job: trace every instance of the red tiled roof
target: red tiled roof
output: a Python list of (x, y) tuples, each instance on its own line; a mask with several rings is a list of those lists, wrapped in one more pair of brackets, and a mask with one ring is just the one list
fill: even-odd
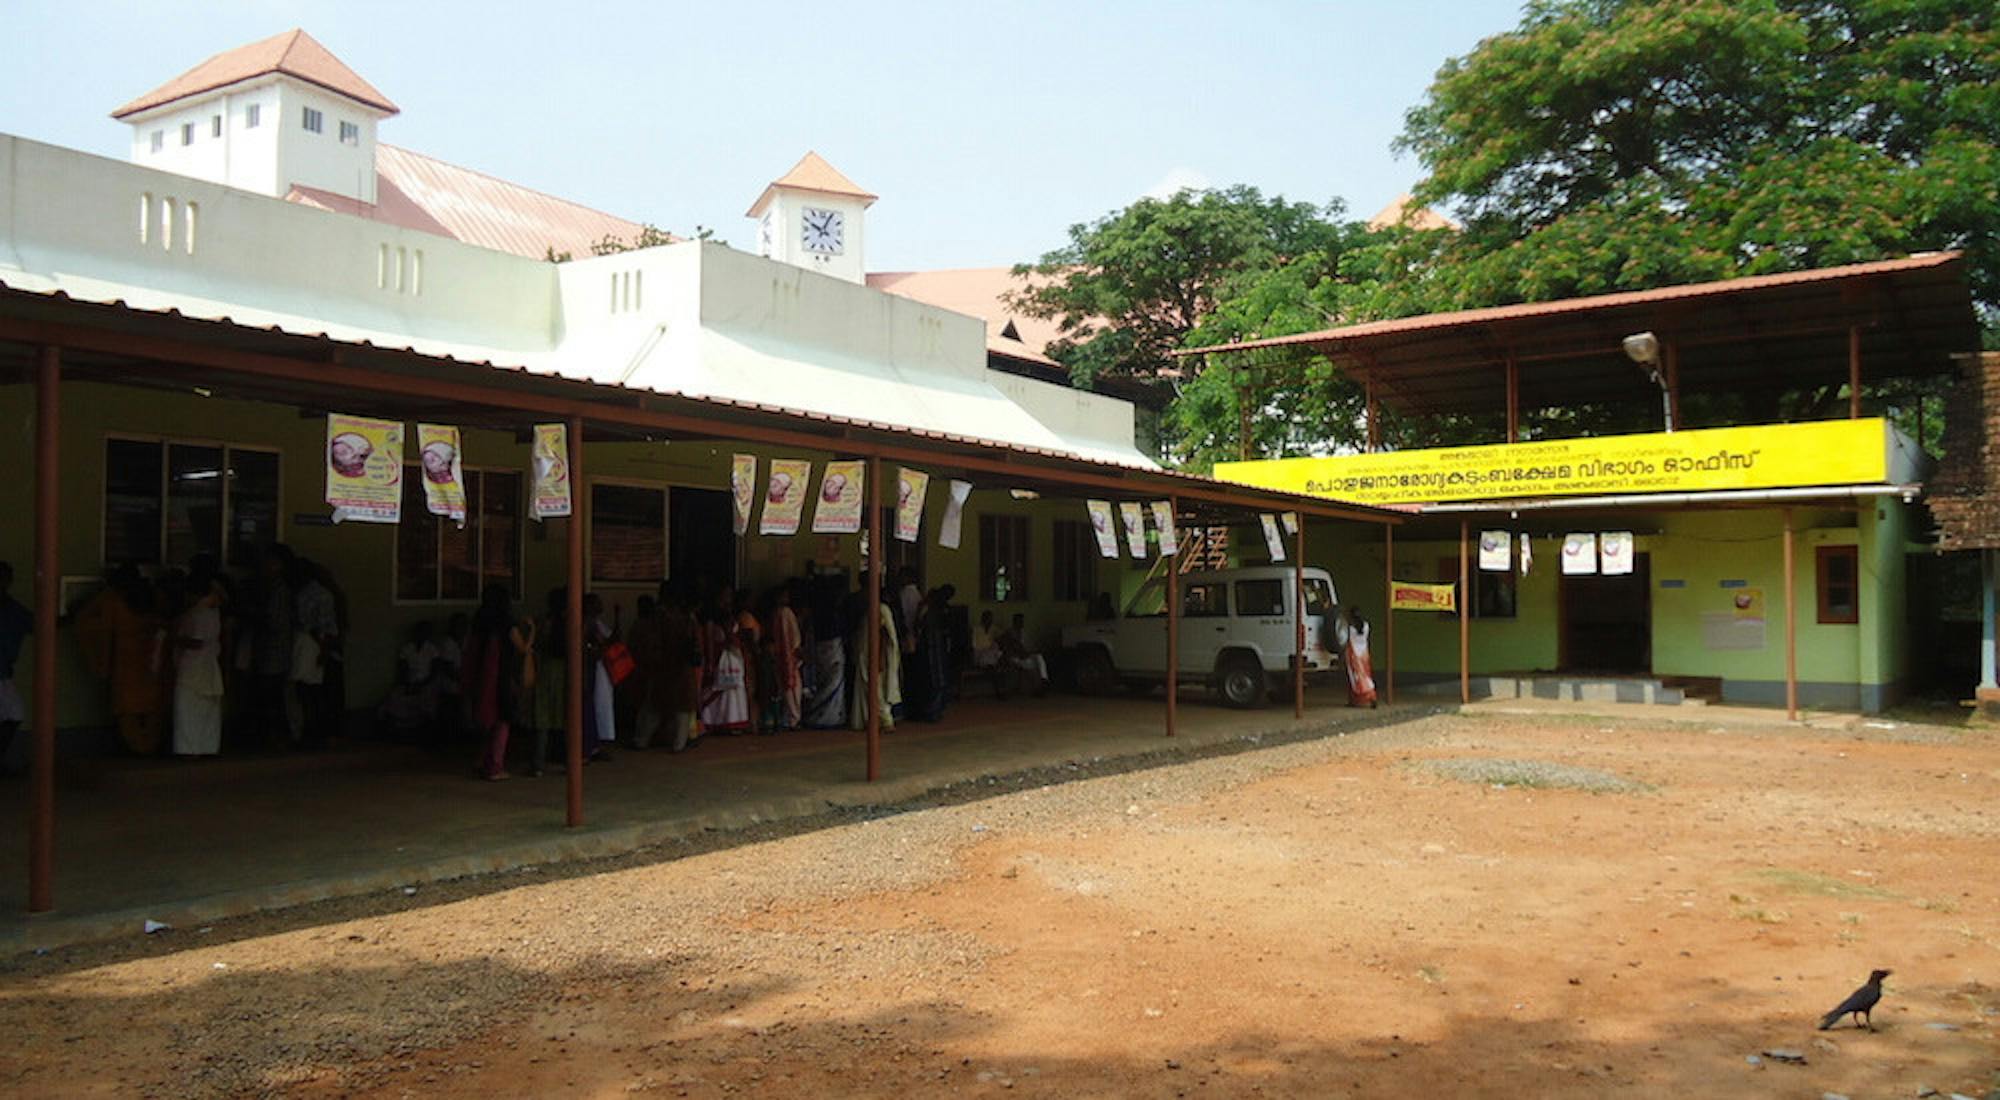
[(1523, 319), (1581, 313), (1614, 308), (1735, 294), (1744, 292), (1943, 267), (1960, 259), (1958, 252), (1932, 252), (1896, 259), (1769, 275), (1741, 277), (1709, 282), (1506, 306), (1456, 311), (1362, 323), (1306, 333), (1177, 351), (1175, 355), (1184, 356), (1286, 346), (1338, 343), (1349, 340)]
[(394, 115), (400, 108), (301, 29), (296, 29), (212, 56), (181, 75), (112, 112), (112, 117), (119, 119), (232, 84), (277, 72), (288, 75)]
[[(1003, 300), (1004, 294), (1028, 288), (1035, 280), (1016, 278), (1008, 267), (868, 273), (866, 286), (985, 320), (989, 350), (1022, 359), (1056, 365), (1046, 354), (1046, 348), (1061, 335), (1057, 321), (1025, 316), (1010, 309)], [(1011, 326), (1015, 336), (1006, 335)]]
[(801, 160), (782, 176), (768, 185), (745, 214), (749, 217), (758, 217), (771, 200), (777, 188), (784, 187), (858, 198), (866, 205), (874, 202), (879, 196), (861, 189), (815, 152), (809, 151)]
[(581, 258), (591, 256), (591, 246), (609, 236), (629, 242), (643, 232), (643, 225), (386, 143), (376, 143), (377, 201), (373, 206), (342, 195), (294, 184), (286, 199), (302, 204), (447, 237), (469, 244), (536, 259), (544, 258), (551, 250)]

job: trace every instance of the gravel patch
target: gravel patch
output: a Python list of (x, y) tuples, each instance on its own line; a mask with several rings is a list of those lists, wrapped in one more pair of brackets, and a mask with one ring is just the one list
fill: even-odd
[(1449, 779), (1498, 787), (1522, 787), (1536, 789), (1571, 789), (1597, 793), (1640, 793), (1652, 791), (1655, 787), (1600, 770), (1536, 760), (1463, 758), (1427, 761), (1422, 765), (1426, 770)]

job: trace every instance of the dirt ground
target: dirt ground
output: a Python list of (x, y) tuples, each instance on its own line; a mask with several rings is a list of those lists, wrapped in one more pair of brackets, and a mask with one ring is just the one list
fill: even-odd
[[(316, 1097), (1045, 1095), (1094, 1097), (1429, 1096), (1916, 1097), (1924, 1087), (1982, 1097), (2000, 1086), (2000, 746), (1993, 735), (1903, 727), (1843, 732), (1563, 719), (1436, 716), (1347, 736), (1039, 788), (987, 781), (995, 796), (782, 837), (653, 856), (583, 877), (525, 877), (409, 896), (398, 894), (8, 962), (0, 975), (0, 1091), (23, 1097), (277, 1095)], [(1872, 1032), (1814, 1023), (1876, 967), (1894, 969)], [(1763, 1053), (1796, 1050), (1802, 1066)]]

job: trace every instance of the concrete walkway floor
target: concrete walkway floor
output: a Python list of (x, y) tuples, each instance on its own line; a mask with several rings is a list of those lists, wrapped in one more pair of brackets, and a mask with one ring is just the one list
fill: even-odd
[[(66, 761), (58, 773), (55, 913), (26, 916), (26, 838), (0, 848), (0, 882), (5, 882), (0, 952), (137, 933), (146, 919), (182, 926), (243, 913), (563, 860), (616, 855), (678, 837), (916, 799), (958, 784), (1066, 764), (1197, 753), (1249, 738), (1317, 735), (1434, 711), (1427, 705), (1369, 711), (1346, 708), (1343, 689), (1315, 688), (1301, 722), (1287, 705), (1248, 711), (1225, 710), (1189, 691), (1179, 709), (1179, 736), (1165, 738), (1163, 698), (962, 700), (940, 724), (905, 723), (883, 738), (882, 780), (866, 783), (863, 735), (846, 731), (803, 731), (771, 736), (709, 737), (685, 753), (623, 751), (585, 770), (585, 827), (565, 829), (563, 772), (493, 784), (472, 777), (473, 747), (447, 753), (365, 742), (313, 753), (231, 759)], [(27, 783), (17, 777), (0, 782), (6, 821), (26, 822)]]

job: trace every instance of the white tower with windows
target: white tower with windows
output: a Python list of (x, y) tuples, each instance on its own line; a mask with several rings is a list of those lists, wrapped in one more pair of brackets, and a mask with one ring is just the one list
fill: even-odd
[(758, 220), (758, 253), (763, 256), (860, 284), (865, 280), (864, 249), (864, 212), (878, 197), (861, 189), (817, 154), (809, 151), (792, 169), (768, 185), (745, 215)]
[(376, 123), (399, 112), (395, 105), (306, 33), (297, 29), (214, 56), (165, 84), (111, 113), (132, 128), (132, 162), (280, 198), (298, 188), (372, 205), (377, 201)]

